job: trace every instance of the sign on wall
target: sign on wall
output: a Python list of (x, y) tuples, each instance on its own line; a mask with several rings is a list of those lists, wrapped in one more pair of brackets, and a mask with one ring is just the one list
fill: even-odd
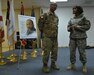
[(18, 22), (19, 26), (20, 39), (24, 39), (37, 38), (37, 34), (36, 25), (36, 18), (34, 17), (22, 15), (18, 15), (18, 20), (19, 24)]

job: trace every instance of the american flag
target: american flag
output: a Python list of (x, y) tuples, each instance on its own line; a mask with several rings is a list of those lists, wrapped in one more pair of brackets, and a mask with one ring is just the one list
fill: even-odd
[(0, 42), (1, 44), (4, 40), (4, 27), (2, 14), (1, 7), (1, 0), (0, 1)]
[(31, 16), (34, 17), (35, 17), (35, 12), (33, 7), (32, 5), (32, 9)]
[[(21, 4), (21, 10), (20, 14), (23, 15), (24, 15), (24, 6), (22, 1)], [(21, 42), (22, 46), (25, 46), (27, 43), (25, 39), (22, 39)]]
[(6, 20), (7, 32), (8, 44), (11, 45), (15, 44), (16, 40), (17, 40), (16, 37), (16, 32), (15, 19), (14, 10), (14, 6), (13, 1), (15, 0), (7, 0), (7, 11)]
[(24, 15), (24, 9), (23, 2), (21, 2), (21, 15)]

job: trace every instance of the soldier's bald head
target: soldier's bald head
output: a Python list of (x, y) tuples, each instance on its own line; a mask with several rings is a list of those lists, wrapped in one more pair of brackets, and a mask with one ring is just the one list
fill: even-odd
[(57, 6), (56, 2), (52, 2), (51, 1), (50, 6), (52, 5)]

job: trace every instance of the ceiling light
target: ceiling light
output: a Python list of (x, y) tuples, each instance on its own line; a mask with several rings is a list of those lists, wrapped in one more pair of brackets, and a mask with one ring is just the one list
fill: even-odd
[(50, 0), (50, 2), (67, 2), (69, 0)]

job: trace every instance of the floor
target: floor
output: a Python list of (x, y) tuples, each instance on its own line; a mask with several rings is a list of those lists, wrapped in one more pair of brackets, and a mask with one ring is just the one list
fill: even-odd
[[(47, 74), (42, 72), (42, 58), (40, 54), (40, 49), (38, 49), (38, 53), (36, 58), (31, 57), (30, 52), (30, 50), (27, 50), (28, 54), (28, 56), (27, 60), (23, 61), (21, 60), (19, 64), (17, 63), (19, 62), (11, 63), (9, 62), (5, 65), (0, 66), (0, 75), (90, 75), (94, 75), (94, 57), (93, 59), (94, 55), (94, 49), (86, 49), (87, 55), (87, 59), (88, 73), (86, 74), (83, 73), (82, 70), (82, 65), (80, 61), (79, 60), (79, 54), (77, 50), (77, 58), (76, 56), (77, 61), (76, 62), (77, 70), (71, 71), (66, 70), (66, 68), (69, 64), (70, 63), (69, 58), (69, 48), (58, 48), (58, 58), (57, 62), (60, 67), (60, 70), (59, 71), (51, 70), (51, 72)], [(15, 50), (15, 53), (19, 54), (20, 51), (19, 50)], [(3, 54), (6, 56), (8, 56), (9, 53), (7, 52)], [(50, 59), (49, 61), (49, 67), (50, 65)]]

